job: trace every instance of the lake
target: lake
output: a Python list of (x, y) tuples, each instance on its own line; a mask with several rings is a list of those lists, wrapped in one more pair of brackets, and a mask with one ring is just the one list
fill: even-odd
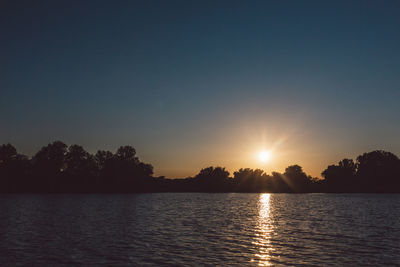
[(292, 265), (357, 266), (400, 265), (400, 195), (380, 194), (243, 194), (162, 193), (156, 194), (110, 195), (0, 195), (0, 266), (111, 266), (210, 265), (233, 266)]

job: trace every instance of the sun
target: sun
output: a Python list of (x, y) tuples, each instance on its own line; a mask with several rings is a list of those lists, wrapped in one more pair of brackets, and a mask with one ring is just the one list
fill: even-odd
[(270, 151), (262, 150), (264, 151), (260, 151), (258, 155), (258, 157), (259, 161), (263, 162), (267, 162), (270, 161), (271, 157), (271, 153)]

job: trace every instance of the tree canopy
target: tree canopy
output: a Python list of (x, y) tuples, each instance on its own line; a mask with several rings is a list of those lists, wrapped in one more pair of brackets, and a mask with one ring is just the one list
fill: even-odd
[(288, 193), (323, 192), (400, 192), (400, 159), (392, 153), (386, 151), (378, 150), (362, 154), (354, 160), (345, 158), (333, 165), (329, 165), (322, 173), (323, 179), (314, 178), (306, 174), (300, 165), (294, 165), (287, 167), (283, 173), (275, 172), (268, 174), (260, 169), (242, 168), (234, 172), (232, 177), (224, 167), (212, 166), (201, 169), (197, 175), (183, 179), (168, 179), (163, 176), (159, 177), (153, 177), (153, 165), (141, 162), (137, 156), (136, 151), (132, 146), (121, 146), (114, 152), (100, 150), (93, 154), (89, 153), (81, 145), (74, 145), (68, 146), (60, 141), (55, 141), (43, 147), (31, 157), (26, 156), (18, 153), (16, 148), (10, 144), (4, 144), (0, 146), (0, 192), (7, 193), (120, 193), (147, 192), (265, 192)]

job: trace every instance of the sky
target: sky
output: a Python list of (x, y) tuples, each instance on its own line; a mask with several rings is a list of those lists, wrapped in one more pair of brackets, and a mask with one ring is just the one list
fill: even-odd
[[(93, 154), (99, 149), (115, 151), (120, 145), (133, 145), (141, 160), (153, 164), (156, 175), (171, 177), (194, 176), (202, 167), (223, 166), (232, 172), (242, 167), (261, 168), (267, 172), (282, 171), (289, 165), (298, 164), (310, 175), (317, 176), (330, 164), (336, 163), (343, 158), (354, 158), (365, 152), (381, 149), (400, 155), (400, 1), (159, 1), (0, 1), (0, 143), (12, 143), (21, 154), (32, 155), (42, 146), (56, 140), (70, 144), (79, 144)], [(260, 162), (256, 155), (263, 150), (271, 151), (271, 161)]]

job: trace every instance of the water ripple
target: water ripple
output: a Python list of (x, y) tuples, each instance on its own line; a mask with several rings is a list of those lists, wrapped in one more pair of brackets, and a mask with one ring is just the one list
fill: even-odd
[(169, 265), (184, 266), (202, 265), (209, 266), (267, 266), (274, 265), (355, 266), (400, 265), (400, 195), (376, 195), (362, 194), (358, 195), (310, 194), (170, 194), (115, 195), (74, 195), (52, 196), (28, 195), (0, 196), (0, 266), (165, 266)]

